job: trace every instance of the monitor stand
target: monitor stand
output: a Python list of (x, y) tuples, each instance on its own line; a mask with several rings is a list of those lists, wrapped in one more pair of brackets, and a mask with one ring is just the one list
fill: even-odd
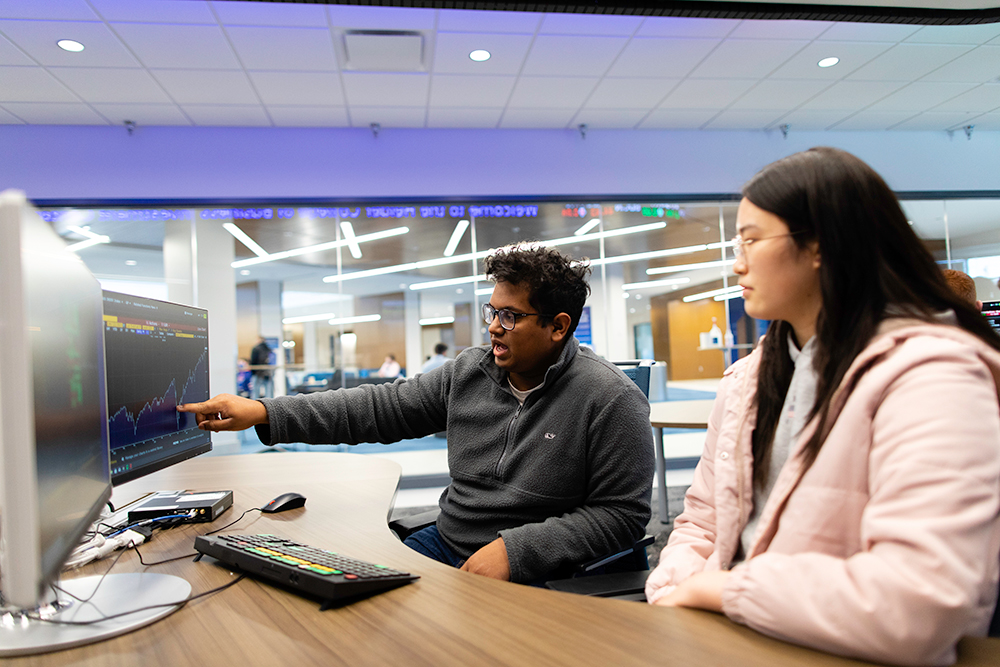
[(175, 603), (184, 600), (190, 595), (191, 587), (186, 580), (171, 575), (148, 573), (124, 573), (107, 575), (101, 583), (99, 575), (59, 582), (60, 588), (83, 600), (93, 595), (87, 602), (80, 602), (59, 591), (57, 601), (31, 613), (55, 621), (84, 622), (155, 605), (164, 605), (90, 625), (68, 625), (36, 619), (7, 609), (0, 610), (0, 658), (29, 655), (66, 649), (100, 641), (130, 632), (161, 619), (179, 608)]

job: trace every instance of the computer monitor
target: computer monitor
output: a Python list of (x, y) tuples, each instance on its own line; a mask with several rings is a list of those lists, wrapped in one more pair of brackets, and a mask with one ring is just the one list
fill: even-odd
[(981, 312), (995, 331), (1000, 335), (1000, 301), (984, 301), (982, 304)]
[(176, 412), (177, 404), (208, 400), (209, 396), (208, 314), (206, 310), (147, 298), (104, 291), (103, 298), (112, 483), (116, 486), (213, 449), (210, 434), (198, 428), (193, 414)]
[(0, 657), (37, 653), (83, 644), (119, 634), (156, 620), (176, 608), (169, 606), (89, 626), (58, 625), (59, 620), (85, 621), (150, 604), (172, 603), (184, 598), (191, 588), (184, 580), (166, 575), (110, 575), (94, 594), (97, 577), (73, 579), (59, 586), (82, 599), (95, 594), (89, 603), (77, 603), (54, 587), (65, 560), (100, 513), (111, 494), (101, 287), (86, 267), (28, 203), (22, 191), (0, 192), (0, 380), (0, 585), (3, 621), (0, 625)]

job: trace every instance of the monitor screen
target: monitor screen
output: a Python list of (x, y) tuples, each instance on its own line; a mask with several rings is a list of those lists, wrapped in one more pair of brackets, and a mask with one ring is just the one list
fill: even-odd
[(209, 363), (207, 310), (141, 297), (104, 291), (104, 318), (112, 482), (118, 485), (211, 450), (210, 434), (197, 428), (194, 414), (180, 413), (175, 408), (179, 404), (201, 401), (209, 398)]
[(47, 584), (56, 579), (62, 565), (110, 496), (101, 287), (89, 270), (17, 191), (0, 193), (0, 293), (0, 446), (0, 533), (0, 579), (5, 603), (24, 608), (36, 604), (46, 593)]
[(1000, 301), (983, 301), (981, 311), (996, 333), (1000, 334)]

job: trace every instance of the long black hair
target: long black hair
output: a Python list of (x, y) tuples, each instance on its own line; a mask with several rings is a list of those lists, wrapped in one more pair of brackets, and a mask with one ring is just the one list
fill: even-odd
[[(896, 197), (885, 182), (867, 163), (839, 149), (820, 147), (788, 156), (765, 167), (744, 186), (743, 194), (752, 204), (783, 219), (800, 251), (813, 241), (819, 244), (822, 305), (816, 325), (817, 345), (813, 363), (818, 375), (816, 399), (808, 418), (819, 417), (819, 427), (806, 445), (807, 465), (811, 465), (821, 448), (833, 395), (854, 359), (872, 339), (889, 306), (910, 317), (931, 321), (935, 313), (953, 309), (960, 326), (1000, 351), (1000, 339), (977, 310), (954, 294), (948, 287), (932, 256), (910, 227)], [(765, 482), (771, 445), (794, 368), (788, 353), (788, 338), (793, 328), (785, 321), (772, 321), (763, 343), (757, 390), (757, 425), (753, 436), (754, 482), (760, 486)]]

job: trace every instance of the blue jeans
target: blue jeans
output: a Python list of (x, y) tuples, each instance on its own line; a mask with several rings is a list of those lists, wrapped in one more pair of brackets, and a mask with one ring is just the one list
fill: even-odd
[(454, 552), (444, 541), (440, 534), (436, 525), (431, 525), (412, 534), (403, 541), (405, 545), (427, 557), (457, 568), (464, 564), (465, 559)]

